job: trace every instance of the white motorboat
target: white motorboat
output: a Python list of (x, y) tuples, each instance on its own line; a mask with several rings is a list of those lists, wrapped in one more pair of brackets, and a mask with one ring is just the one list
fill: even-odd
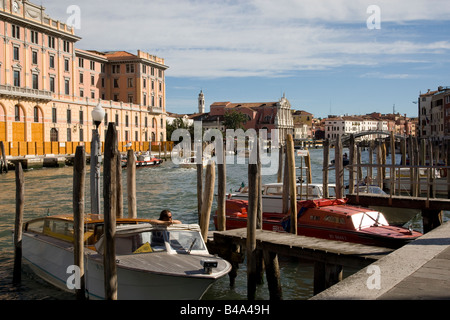
[[(231, 270), (231, 265), (225, 260), (214, 256), (209, 253), (200, 233), (199, 225), (188, 225), (180, 224), (171, 226), (156, 224), (154, 220), (138, 219), (118, 219), (115, 238), (118, 293), (118, 300), (136, 299), (169, 300), (200, 299), (212, 284)], [(73, 291), (67, 283), (72, 275), (68, 270), (74, 264), (73, 241), (73, 217), (69, 215), (59, 215), (35, 219), (25, 224), (23, 235), (23, 258), (35, 273), (62, 290)], [(103, 218), (98, 215), (86, 215), (85, 224), (85, 265), (86, 293), (90, 299), (104, 299), (103, 236)]]
[[(268, 183), (262, 185), (262, 200), (263, 204), (262, 206), (263, 212), (268, 212), (281, 213), (283, 206), (283, 183)], [(297, 200), (310, 200), (323, 198), (323, 184), (313, 184), (297, 183)], [(241, 188), (236, 192), (228, 194), (227, 198), (244, 200), (248, 200), (248, 186), (241, 186)], [(330, 197), (335, 197), (335, 185), (329, 184), (329, 193)]]
[[(440, 169), (435, 168), (428, 171), (426, 168), (419, 168), (418, 176), (419, 190), (420, 194), (427, 194), (431, 189), (435, 193), (439, 195), (447, 195), (448, 191), (448, 185), (446, 173), (445, 171)], [(393, 185), (396, 191), (400, 185), (400, 192), (410, 192), (411, 186), (410, 168), (400, 168), (400, 170), (395, 170), (394, 180)], [(386, 190), (390, 190), (391, 186), (391, 179), (388, 173), (383, 182), (383, 188)], [(445, 172), (443, 176), (441, 172)]]

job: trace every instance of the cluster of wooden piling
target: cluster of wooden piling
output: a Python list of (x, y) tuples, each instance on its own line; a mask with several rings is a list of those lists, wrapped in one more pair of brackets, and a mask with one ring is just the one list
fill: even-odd
[[(270, 299), (279, 301), (282, 297), (280, 277), (280, 271), (278, 263), (278, 253), (267, 250), (257, 250), (256, 236), (257, 230), (262, 230), (262, 191), (260, 151), (260, 144), (255, 143), (251, 152), (248, 167), (248, 190), (247, 234), (244, 253), (241, 247), (231, 243), (225, 244), (217, 244), (212, 248), (231, 263), (233, 267), (229, 275), (231, 285), (233, 285), (239, 263), (243, 263), (243, 256), (247, 256), (247, 300), (255, 300), (256, 286), (262, 283), (264, 268), (269, 289)], [(283, 202), (285, 215), (290, 213), (291, 221), (291, 232), (297, 235), (297, 217), (296, 212), (297, 204), (296, 171), (294, 145), (292, 135), (287, 135), (286, 146), (280, 150), (278, 177), (279, 181), (283, 177), (284, 189)], [(225, 231), (225, 192), (226, 188), (225, 173), (225, 163), (218, 165), (219, 174), (218, 187), (217, 231)], [(197, 172), (201, 172), (202, 165), (198, 165)], [(283, 155), (285, 159), (283, 175)], [(202, 180), (198, 178), (199, 187)], [(201, 193), (201, 186), (197, 190)], [(209, 179), (207, 174), (205, 179)]]
[[(105, 298), (111, 300), (117, 299), (117, 275), (115, 255), (115, 243), (114, 239), (116, 227), (116, 218), (123, 218), (122, 174), (120, 154), (117, 147), (117, 134), (114, 124), (109, 124), (105, 144), (103, 178), (104, 220), (104, 227), (105, 247), (103, 255), (104, 263), (105, 289)], [(74, 225), (74, 264), (80, 268), (80, 287), (75, 290), (77, 299), (85, 299), (84, 250), (85, 181), (86, 169), (86, 158), (84, 146), (77, 146), (75, 154), (73, 176), (73, 203)], [(22, 236), (24, 204), (24, 177), (20, 161), (15, 169), (16, 175), (16, 215), (14, 233), (14, 260), (13, 283), (18, 285), (21, 280)], [(128, 218), (137, 218), (134, 152), (129, 149), (128, 154), (127, 184), (128, 198)]]
[[(420, 139), (410, 136), (397, 140), (391, 131), (390, 138), (357, 142), (352, 134), (346, 142), (349, 149), (348, 184), (349, 194), (356, 194), (356, 204), (358, 204), (359, 190), (358, 185), (375, 185), (389, 192), (390, 206), (395, 206), (392, 200), (394, 196), (408, 195), (412, 198), (425, 197), (427, 201), (422, 211), (424, 231), (428, 231), (442, 224), (442, 210), (431, 209), (429, 204), (436, 196), (437, 185), (435, 173), (437, 169), (446, 174), (447, 192), (447, 198), (450, 198), (450, 144), (450, 140), (442, 141), (436, 141), (429, 139)], [(336, 180), (336, 198), (344, 197), (344, 185), (343, 144), (340, 136), (332, 141), (324, 140), (323, 165), (323, 186), (324, 192), (328, 192), (329, 158), (330, 147), (334, 146), (335, 163), (334, 167)], [(410, 185), (406, 190), (401, 188), (401, 169), (409, 169)], [(420, 192), (422, 183), (419, 174), (420, 169), (427, 171), (426, 193)], [(369, 162), (363, 164), (361, 160), (361, 152), (366, 147), (369, 152)], [(385, 181), (388, 171), (390, 177), (388, 186), (386, 189)], [(400, 150), (399, 155), (401, 158), (399, 165), (397, 159), (396, 149)], [(386, 157), (390, 154), (391, 159), (390, 163), (386, 163)], [(372, 162), (376, 151), (376, 163)]]

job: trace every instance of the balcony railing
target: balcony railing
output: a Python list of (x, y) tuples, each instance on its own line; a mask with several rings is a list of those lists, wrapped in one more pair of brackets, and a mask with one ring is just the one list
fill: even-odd
[(10, 97), (21, 97), (35, 100), (46, 101), (51, 101), (52, 99), (52, 92), (50, 91), (35, 89), (26, 88), (13, 86), (9, 85), (0, 85), (0, 95), (2, 95)]

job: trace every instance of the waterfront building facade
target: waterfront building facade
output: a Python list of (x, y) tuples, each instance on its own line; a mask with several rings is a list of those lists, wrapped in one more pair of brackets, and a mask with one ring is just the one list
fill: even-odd
[[(416, 136), (416, 129), (417, 119), (411, 118), (398, 114), (383, 114), (374, 112), (370, 114), (355, 116), (330, 116), (324, 120), (325, 139), (334, 139), (338, 136), (367, 132), (368, 133), (376, 131), (378, 132), (382, 131), (387, 133), (392, 131), (395, 135), (410, 136)], [(362, 139), (371, 140), (381, 137), (379, 134), (366, 134)]]
[(119, 151), (126, 143), (131, 142), (136, 150), (147, 150), (153, 142), (166, 141), (165, 130), (166, 121), (165, 74), (166, 66), (163, 59), (139, 50), (134, 54), (123, 51), (101, 52), (76, 48), (76, 44), (81, 38), (75, 35), (74, 28), (51, 18), (45, 12), (45, 8), (25, 0), (0, 0), (0, 33), (4, 44), (0, 51), (0, 141), (4, 142), (6, 153), (12, 155), (57, 153), (61, 154), (73, 153), (76, 145), (85, 144), (88, 152), (94, 126), (91, 116), (92, 109), (99, 104), (106, 110), (105, 120), (100, 128), (101, 141), (104, 141), (107, 125), (110, 121), (116, 124), (119, 141)]
[(433, 91), (429, 90), (425, 93), (419, 95), (418, 104), (418, 116), (419, 114), (418, 128), (419, 136), (423, 138), (429, 138), (435, 140), (439, 140), (448, 139), (450, 136), (450, 88), (441, 86)]
[(302, 110), (295, 110), (292, 114), (294, 126), (294, 139), (300, 140), (311, 139), (312, 139), (313, 135), (312, 131), (313, 125), (313, 115), (310, 113), (306, 111)]
[(289, 100), (284, 95), (279, 101), (269, 102), (247, 103), (215, 102), (210, 105), (210, 112), (207, 114), (199, 114), (196, 118), (202, 120), (203, 128), (216, 128), (223, 131), (226, 129), (222, 124), (224, 115), (229, 112), (235, 111), (246, 115), (247, 121), (243, 124), (244, 130), (255, 129), (257, 133), (262, 129), (267, 129), (268, 139), (271, 139), (271, 129), (278, 129), (280, 143), (284, 145), (285, 139), (287, 134), (294, 134), (294, 125), (291, 107)]

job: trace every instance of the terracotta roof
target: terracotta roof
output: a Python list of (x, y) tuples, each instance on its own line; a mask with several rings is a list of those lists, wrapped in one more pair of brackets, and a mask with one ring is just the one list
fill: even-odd
[(420, 96), (426, 96), (433, 95), (439, 91), (437, 90), (435, 91), (429, 91), (426, 93), (420, 94)]
[(139, 58), (135, 55), (125, 51), (110, 51), (108, 52), (104, 52), (105, 56), (109, 59), (120, 59), (127, 58), (125, 59), (133, 58), (137, 58), (135, 59)]

